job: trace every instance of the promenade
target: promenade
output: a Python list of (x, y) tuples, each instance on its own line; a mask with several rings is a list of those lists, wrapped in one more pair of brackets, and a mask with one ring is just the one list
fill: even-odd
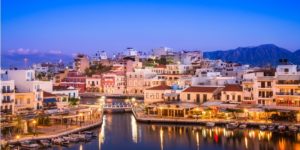
[(278, 124), (287, 126), (294, 125), (298, 127), (300, 127), (300, 123), (286, 122), (278, 122), (263, 120), (253, 120), (247, 119), (247, 120), (227, 119), (219, 119), (215, 118), (211, 119), (198, 119), (194, 118), (174, 117), (160, 117), (152, 115), (145, 115), (144, 112), (136, 109), (132, 109), (134, 110), (132, 111), (134, 116), (138, 122), (151, 123), (164, 123), (181, 124), (206, 125), (207, 122), (213, 122), (217, 125), (221, 126), (231, 122), (237, 122), (241, 124), (247, 124), (248, 127), (258, 127), (261, 125), (278, 125)]
[(66, 135), (83, 131), (96, 127), (101, 126), (101, 125), (103, 121), (103, 114), (99, 116), (101, 117), (99, 118), (97, 118), (83, 122), (81, 125), (73, 125), (69, 126), (63, 125), (54, 125), (47, 127), (49, 126), (42, 126), (38, 127), (36, 132), (42, 134), (32, 135), (21, 135), (19, 139), (14, 138), (12, 139), (1, 139), (1, 144), (4, 144), (5, 142), (12, 143), (24, 141), (29, 140), (34, 140), (49, 139), (57, 137)]

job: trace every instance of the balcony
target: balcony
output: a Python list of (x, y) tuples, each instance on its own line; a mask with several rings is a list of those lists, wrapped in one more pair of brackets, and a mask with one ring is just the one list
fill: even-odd
[(272, 86), (258, 86), (258, 88), (272, 88)]
[(2, 93), (14, 93), (14, 90), (6, 90), (2, 89)]
[(8, 103), (13, 103), (15, 101), (12, 99), (10, 100), (2, 100), (2, 102), (3, 104)]
[(300, 85), (300, 80), (280, 80), (276, 83), (279, 85)]
[(289, 95), (296, 96), (300, 96), (300, 93), (296, 93), (286, 92), (276, 92), (276, 95)]

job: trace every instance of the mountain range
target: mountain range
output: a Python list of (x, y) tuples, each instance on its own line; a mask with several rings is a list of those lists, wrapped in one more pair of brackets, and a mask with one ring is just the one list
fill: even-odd
[[(48, 52), (34, 51), (27, 51), (21, 50), (23, 51), (18, 50), (20, 51), (6, 52), (2, 52), (1, 55), (1, 67), (6, 68), (14, 68), (12, 67), (22, 68), (31, 66), (32, 64), (44, 62), (53, 62), (51, 63), (58, 62), (63, 62), (66, 64), (70, 63), (73, 59), (72, 55), (70, 55), (64, 54), (60, 52), (46, 51)], [(26, 64), (25, 62), (26, 59)]]
[[(227, 62), (235, 62), (243, 64), (248, 64), (252, 66), (263, 66), (270, 65), (274, 66), (279, 64), (279, 59), (288, 59), (291, 63), (295, 64), (300, 65), (300, 49), (296, 51), (292, 52), (286, 49), (277, 46), (273, 44), (265, 44), (261, 45), (252, 47), (239, 47), (235, 49), (227, 50), (220, 50), (214, 51), (204, 52), (204, 58), (215, 59), (220, 59)], [(20, 48), (20, 49), (8, 51), (9, 52), (2, 52), (1, 57), (1, 67), (7, 68), (16, 67), (21, 67), (30, 66), (35, 63), (46, 62), (57, 62), (61, 61), (67, 64), (73, 61), (73, 56), (69, 54), (65, 54), (59, 51), (40, 51), (25, 49)], [(27, 59), (26, 65), (24, 59)]]
[(220, 59), (227, 62), (235, 62), (243, 64), (248, 64), (252, 66), (263, 66), (270, 65), (274, 66), (279, 64), (279, 59), (288, 59), (289, 62), (295, 64), (300, 65), (300, 50), (298, 50), (294, 52), (292, 52), (288, 50), (277, 46), (273, 44), (263, 44), (265, 45), (261, 45), (252, 47), (239, 47), (235, 49), (227, 50), (221, 50), (206, 52), (204, 52), (204, 58), (215, 59)]

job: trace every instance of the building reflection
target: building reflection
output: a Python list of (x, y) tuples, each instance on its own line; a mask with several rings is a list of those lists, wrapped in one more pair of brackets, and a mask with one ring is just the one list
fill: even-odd
[(135, 144), (136, 143), (138, 142), (137, 138), (138, 140), (138, 130), (136, 121), (133, 115), (131, 115), (131, 126), (132, 136), (132, 140)]

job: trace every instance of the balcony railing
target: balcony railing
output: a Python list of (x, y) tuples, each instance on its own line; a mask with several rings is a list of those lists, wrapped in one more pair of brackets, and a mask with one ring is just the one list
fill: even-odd
[(288, 84), (289, 85), (300, 84), (300, 80), (286, 81), (284, 80), (280, 80), (276, 83), (280, 85), (281, 84)]
[(13, 103), (15, 101), (12, 99), (8, 100), (2, 100), (2, 103)]
[(272, 86), (258, 86), (258, 88), (272, 88)]
[(2, 88), (2, 93), (13, 93), (15, 91), (13, 90), (3, 90)]
[(300, 93), (296, 93), (286, 92), (276, 92), (276, 95), (291, 95), (300, 96)]

